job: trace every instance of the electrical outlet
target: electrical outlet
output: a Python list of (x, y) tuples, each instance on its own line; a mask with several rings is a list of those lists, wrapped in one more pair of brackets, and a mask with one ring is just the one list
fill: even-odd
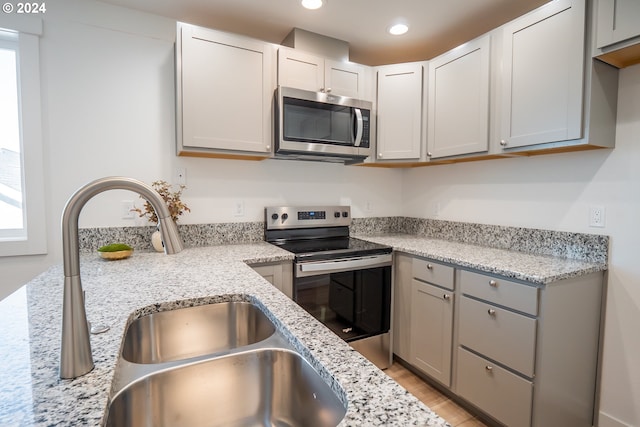
[(368, 199), (365, 203), (365, 212), (372, 212), (373, 208), (371, 201), (368, 201)]
[(186, 168), (177, 168), (175, 172), (176, 173), (175, 178), (174, 180), (177, 185), (185, 185), (186, 187), (186, 180), (187, 182), (186, 175)]
[(605, 227), (605, 208), (602, 206), (590, 206), (589, 211), (589, 227), (597, 227), (601, 228)]
[(233, 211), (233, 215), (239, 217), (244, 216), (245, 212), (244, 200), (236, 200), (235, 202), (234, 200)]
[(134, 207), (134, 202), (131, 200), (122, 200), (121, 203), (121, 217), (124, 219), (135, 219), (135, 214), (137, 214), (133, 211)]

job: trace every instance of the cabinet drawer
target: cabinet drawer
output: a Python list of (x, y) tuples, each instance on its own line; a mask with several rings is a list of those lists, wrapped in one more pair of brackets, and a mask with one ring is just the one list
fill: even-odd
[(523, 315), (463, 296), (460, 302), (460, 312), (459, 343), (524, 374), (529, 377), (533, 377), (534, 369), (536, 334), (536, 320)]
[(457, 393), (464, 398), (509, 427), (530, 427), (531, 419), (532, 399), (533, 387), (532, 383), (464, 349), (458, 348), (458, 357)]
[(454, 290), (454, 268), (449, 266), (422, 259), (414, 258), (413, 263), (413, 277), (445, 288), (450, 290)]
[(538, 288), (531, 286), (521, 284), (504, 279), (489, 276), (464, 270), (462, 270), (460, 277), (461, 287), (462, 293), (476, 297), (496, 304), (505, 306), (513, 309), (519, 311), (533, 315), (537, 315), (538, 309)]

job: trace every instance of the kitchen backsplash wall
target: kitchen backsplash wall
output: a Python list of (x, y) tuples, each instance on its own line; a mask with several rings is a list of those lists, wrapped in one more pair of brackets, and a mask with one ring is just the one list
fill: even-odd
[[(264, 222), (254, 222), (219, 223), (211, 224), (197, 224), (177, 225), (180, 235), (186, 247), (196, 247), (217, 245), (255, 242), (264, 240)], [(155, 227), (150, 226), (146, 227), (115, 227), (81, 228), (79, 232), (80, 252), (89, 254), (104, 245), (115, 242), (125, 243), (140, 251), (149, 251), (153, 250), (151, 243), (151, 234), (155, 231)]]
[[(350, 230), (351, 235), (370, 235), (394, 233), (403, 233), (426, 237), (449, 240), (489, 247), (603, 263), (607, 263), (609, 238), (603, 235), (564, 232), (518, 227), (511, 227), (398, 216), (387, 217), (354, 218)], [(178, 225), (179, 231), (185, 246), (192, 247), (264, 241), (264, 221), (227, 223)], [(151, 234), (156, 227), (103, 227), (80, 229), (80, 248), (83, 253), (91, 253), (99, 247), (112, 242), (123, 242), (141, 251), (151, 251)]]
[(554, 256), (600, 263), (607, 263), (608, 257), (609, 237), (604, 235), (564, 232), (531, 228), (502, 226), (422, 218), (402, 217), (387, 217), (385, 218), (359, 218), (353, 220), (351, 231), (352, 235), (370, 235), (386, 233), (402, 233), (447, 240), (495, 248), (512, 250), (522, 252)]

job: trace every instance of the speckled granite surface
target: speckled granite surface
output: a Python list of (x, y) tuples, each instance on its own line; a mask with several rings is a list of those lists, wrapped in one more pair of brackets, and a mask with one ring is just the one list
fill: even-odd
[(532, 254), (501, 249), (491, 248), (470, 244), (403, 234), (385, 234), (376, 236), (374, 235), (356, 236), (367, 240), (391, 246), (396, 250), (411, 254), (420, 256), (466, 268), (526, 281), (538, 285), (547, 285), (561, 280), (606, 270), (607, 264), (600, 262), (594, 262), (543, 255)]
[(341, 425), (350, 426), (444, 426), (448, 424), (262, 278), (245, 264), (289, 260), (292, 255), (266, 243), (256, 243), (187, 249), (175, 255), (135, 252), (131, 258), (119, 261), (105, 261), (93, 255), (81, 257), (81, 267), (88, 317), (91, 322), (111, 325), (109, 332), (91, 337), (95, 367), (89, 374), (72, 380), (59, 380), (58, 375), (63, 274), (61, 265), (53, 267), (0, 303), (0, 361), (2, 368), (0, 375), (0, 426), (55, 426), (100, 425), (107, 403), (118, 351), (128, 316), (135, 310), (158, 303), (207, 298), (254, 298), (262, 303), (278, 321), (281, 328), (297, 340), (312, 364), (319, 367), (342, 387), (348, 400), (347, 414)]
[(350, 230), (353, 235), (371, 235), (401, 233), (419, 237), (424, 237), (512, 251), (573, 259), (602, 264), (606, 264), (608, 260), (608, 248), (609, 240), (608, 236), (592, 234), (576, 233), (520, 227), (511, 227), (430, 219), (399, 217), (383, 217), (381, 218), (358, 218), (354, 219)]
[[(240, 223), (181, 226), (180, 231), (189, 249), (172, 256), (145, 251), (152, 227), (81, 230), (82, 245), (87, 253), (104, 244), (100, 239), (117, 240), (118, 234), (139, 243), (132, 257), (121, 261), (105, 261), (90, 253), (80, 258), (89, 321), (112, 326), (108, 333), (92, 336), (95, 369), (85, 376), (72, 380), (59, 380), (58, 375), (63, 274), (61, 266), (56, 266), (36, 278), (0, 303), (0, 426), (100, 425), (107, 403), (119, 347), (129, 315), (136, 310), (160, 304), (168, 306), (234, 299), (255, 301), (263, 305), (282, 331), (294, 342), (296, 347), (348, 401), (347, 414), (341, 425), (356, 426), (384, 425), (393, 426), (441, 426), (449, 425), (248, 267), (246, 263), (276, 262), (293, 259), (291, 254), (262, 241), (263, 223)], [(606, 270), (608, 237), (398, 217), (354, 220), (351, 232), (361, 238), (393, 246), (396, 250), (461, 266), (543, 285), (567, 278)], [(228, 245), (240, 241), (256, 242)]]
[[(264, 241), (264, 222), (239, 222), (235, 223), (189, 224), (178, 224), (178, 230), (186, 247), (200, 247), (227, 244), (233, 244)], [(151, 234), (157, 229), (151, 225), (146, 227), (115, 227), (83, 228), (79, 230), (79, 244), (81, 253), (92, 253), (100, 247), (113, 242), (120, 242), (128, 244), (138, 251), (153, 251), (151, 243)]]
[[(353, 218), (350, 232), (354, 235), (405, 234), (482, 246), (519, 252), (553, 256), (606, 264), (608, 259), (608, 236), (547, 230), (519, 227), (512, 227), (408, 217), (373, 217), (371, 218)], [(228, 223), (177, 225), (186, 247), (197, 247), (264, 241), (264, 222), (239, 222)], [(112, 242), (125, 242), (137, 250), (152, 251), (151, 234), (156, 227), (110, 227), (108, 228), (91, 228), (79, 230), (81, 253), (91, 253), (99, 247)]]

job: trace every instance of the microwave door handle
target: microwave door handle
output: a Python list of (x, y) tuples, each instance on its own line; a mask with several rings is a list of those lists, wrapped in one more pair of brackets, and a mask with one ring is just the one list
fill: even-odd
[(355, 147), (359, 147), (361, 142), (363, 131), (363, 119), (361, 110), (358, 108), (354, 108), (355, 115), (356, 131), (355, 137), (354, 140), (354, 145)]

